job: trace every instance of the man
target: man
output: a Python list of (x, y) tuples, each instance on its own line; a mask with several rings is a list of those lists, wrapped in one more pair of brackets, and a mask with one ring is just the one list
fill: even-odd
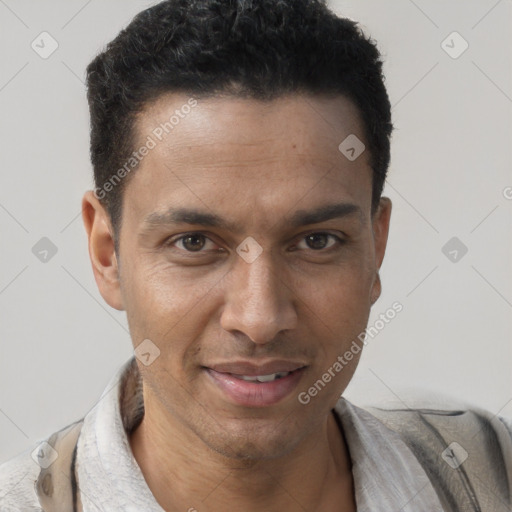
[(91, 153), (96, 189), (85, 194), (82, 205), (93, 271), (101, 294), (109, 306), (126, 312), (136, 355), (124, 364), (86, 417), (51, 436), (35, 448), (0, 467), (1, 510), (88, 511), (311, 511), (509, 511), (512, 485), (512, 436), (505, 422), (482, 411), (362, 410), (340, 397), (353, 375), (362, 352), (370, 310), (382, 291), (378, 272), (384, 258), (391, 212), (391, 200), (381, 196), (389, 162), (390, 106), (384, 85), (379, 51), (351, 20), (336, 18), (321, 1), (245, 0), (168, 0), (143, 11), (88, 67), (88, 97), (91, 115)]

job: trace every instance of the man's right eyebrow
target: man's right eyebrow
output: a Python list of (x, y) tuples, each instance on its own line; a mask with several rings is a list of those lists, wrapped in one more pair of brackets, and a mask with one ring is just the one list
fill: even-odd
[(150, 214), (145, 218), (144, 223), (149, 229), (163, 225), (186, 224), (220, 228), (237, 233), (242, 231), (241, 226), (235, 224), (215, 214), (198, 210), (183, 208), (169, 208), (165, 213), (155, 212)]

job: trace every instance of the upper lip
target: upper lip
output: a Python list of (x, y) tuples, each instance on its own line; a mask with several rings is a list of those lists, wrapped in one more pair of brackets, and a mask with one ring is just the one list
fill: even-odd
[(235, 362), (227, 362), (209, 365), (206, 367), (220, 373), (228, 373), (237, 375), (252, 376), (270, 375), (272, 374), (284, 372), (291, 372), (306, 366), (304, 363), (284, 360), (275, 360), (258, 364), (254, 362), (241, 361)]

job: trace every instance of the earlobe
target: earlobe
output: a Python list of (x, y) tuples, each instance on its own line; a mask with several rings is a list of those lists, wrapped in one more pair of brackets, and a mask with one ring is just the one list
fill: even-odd
[(120, 284), (119, 270), (110, 218), (104, 207), (92, 191), (87, 191), (82, 200), (82, 216), (88, 239), (89, 254), (95, 279), (100, 293), (106, 302), (115, 309), (124, 310)]
[(372, 288), (370, 301), (372, 307), (379, 298), (382, 290), (380, 276), (379, 272), (377, 270), (374, 282)]

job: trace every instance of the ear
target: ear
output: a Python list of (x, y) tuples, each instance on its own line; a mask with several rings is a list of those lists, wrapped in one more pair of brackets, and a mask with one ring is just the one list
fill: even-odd
[(376, 273), (371, 292), (371, 304), (373, 305), (380, 296), (382, 290), (379, 270), (382, 264), (384, 257), (387, 244), (392, 207), (392, 203), (390, 199), (386, 197), (381, 197), (378, 207), (372, 218), (372, 226), (374, 238)]
[(92, 190), (85, 192), (82, 201), (82, 216), (88, 239), (89, 254), (95, 279), (100, 293), (106, 302), (113, 308), (119, 310), (124, 310), (121, 291), (118, 264), (115, 248), (113, 232), (109, 215)]

